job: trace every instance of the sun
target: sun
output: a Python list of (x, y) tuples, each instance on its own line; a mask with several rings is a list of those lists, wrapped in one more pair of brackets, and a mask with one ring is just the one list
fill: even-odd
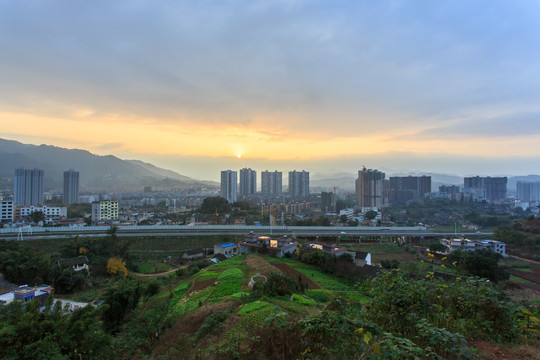
[(237, 156), (237, 158), (242, 158), (242, 154), (238, 153)]

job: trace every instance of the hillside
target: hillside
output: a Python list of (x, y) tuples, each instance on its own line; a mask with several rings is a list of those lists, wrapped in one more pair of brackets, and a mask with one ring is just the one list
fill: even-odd
[(37, 168), (45, 170), (45, 189), (60, 189), (63, 181), (63, 172), (71, 168), (80, 172), (80, 184), (82, 189), (92, 189), (108, 191), (122, 190), (123, 191), (130, 190), (141, 191), (143, 186), (151, 186), (158, 189), (197, 187), (216, 187), (215, 183), (198, 181), (169, 170), (162, 169), (150, 164), (135, 160), (122, 160), (112, 155), (102, 156), (96, 155), (84, 150), (68, 149), (47, 145), (27, 145), (16, 141), (0, 139), (0, 178), (7, 179), (8, 183), (13, 177), (13, 170), (17, 168)]
[[(481, 339), (504, 339), (510, 333), (520, 332), (516, 326), (511, 303), (491, 283), (473, 281), (449, 283), (434, 279), (411, 280), (398, 272), (388, 272), (367, 283), (361, 281), (357, 283), (324, 273), (316, 267), (290, 259), (278, 259), (261, 255), (242, 255), (201, 270), (171, 290), (153, 297), (143, 306), (145, 317), (161, 316), (158, 335), (138, 358), (161, 359), (298, 359), (359, 359), (364, 358), (383, 359), (420, 358), (447, 359), (470, 358), (474, 352), (475, 358), (484, 359), (467, 339), (475, 336), (475, 346), (489, 352), (491, 347)], [(261, 274), (269, 279), (259, 282), (251, 292), (247, 285), (254, 274)], [(520, 358), (533, 359), (530, 348)], [(503, 355), (516, 358), (512, 350), (505, 349)], [(461, 310), (457, 311), (455, 301), (459, 301)], [(487, 305), (489, 312), (483, 311)]]

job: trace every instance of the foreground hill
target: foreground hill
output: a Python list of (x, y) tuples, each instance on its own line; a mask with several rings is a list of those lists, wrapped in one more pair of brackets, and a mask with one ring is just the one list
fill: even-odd
[(135, 160), (122, 160), (112, 155), (102, 156), (96, 155), (84, 150), (68, 149), (47, 145), (30, 145), (10, 140), (0, 139), (0, 178), (12, 179), (14, 168), (37, 168), (45, 170), (45, 189), (60, 189), (63, 181), (63, 172), (71, 168), (80, 172), (80, 183), (82, 188), (114, 191), (119, 190), (132, 190), (141, 191), (143, 186), (152, 186), (158, 189), (198, 187), (217, 187), (216, 183), (195, 180), (172, 171), (159, 168), (154, 165)]
[[(156, 296), (143, 306), (145, 317), (162, 319), (156, 327), (156, 336), (137, 358), (166, 359), (365, 359), (444, 359), (481, 358), (468, 339), (475, 338), (474, 346), (488, 346), (483, 340), (514, 341), (530, 331), (523, 323), (531, 319), (492, 284), (472, 279), (455, 282), (448, 282), (430, 277), (415, 280), (398, 271), (387, 272), (370, 281), (353, 282), (324, 273), (316, 267), (289, 259), (279, 259), (258, 255), (236, 257), (206, 268), (183, 281), (171, 291)], [(267, 276), (266, 282), (260, 279), (252, 291), (247, 285), (255, 274)], [(522, 359), (533, 359), (535, 351), (529, 351), (520, 355)], [(509, 350), (503, 355), (514, 354)]]

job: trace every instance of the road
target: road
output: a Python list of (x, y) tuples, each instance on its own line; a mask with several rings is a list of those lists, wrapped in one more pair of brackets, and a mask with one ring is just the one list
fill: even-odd
[[(198, 226), (182, 226), (137, 226), (119, 227), (116, 234), (120, 237), (156, 237), (201, 236), (243, 235), (252, 232), (263, 235), (279, 236), (286, 235), (290, 236), (323, 237), (427, 237), (454, 236), (454, 233), (440, 232), (432, 232), (423, 227), (398, 227), (392, 228), (370, 227), (314, 227), (292, 226)], [(101, 237), (108, 234), (109, 227), (75, 227), (73, 228), (25, 228), (19, 233), (17, 229), (0, 229), (0, 238), (11, 239), (16, 239), (21, 236), (25, 239), (49, 239), (68, 238), (76, 236), (91, 237)], [(473, 232), (471, 233), (461, 233), (457, 236), (490, 236), (493, 232)]]

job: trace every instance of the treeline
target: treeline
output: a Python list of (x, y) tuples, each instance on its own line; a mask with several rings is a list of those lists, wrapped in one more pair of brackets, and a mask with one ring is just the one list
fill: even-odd
[(534, 324), (535, 318), (529, 310), (512, 302), (493, 284), (477, 279), (455, 282), (450, 282), (433, 278), (413, 279), (399, 270), (385, 271), (363, 285), (372, 299), (364, 305), (337, 294), (321, 312), (297, 318), (278, 309), (259, 327), (254, 328), (248, 344), (236, 350), (239, 357), (268, 359), (279, 358), (304, 358), (345, 359), (471, 359), (473, 354), (467, 340), (471, 338), (509, 342), (518, 341), (533, 335), (538, 326)]
[(298, 257), (299, 261), (316, 266), (326, 273), (338, 276), (349, 280), (354, 281), (364, 278), (369, 275), (372, 276), (376, 274), (377, 270), (370, 267), (359, 267), (354, 264), (352, 256), (349, 254), (343, 254), (339, 256), (324, 253), (319, 250), (313, 250), (305, 249)]
[[(91, 280), (112, 275), (109, 264), (111, 259), (116, 259), (119, 264), (130, 267), (131, 263), (128, 253), (129, 241), (117, 238), (116, 233), (116, 228), (111, 228), (105, 238), (75, 238), (59, 249), (57, 253), (48, 255), (33, 249), (25, 242), (0, 240), (0, 271), (8, 281), (18, 285), (26, 284), (33, 286), (41, 284), (48, 284), (53, 286), (58, 293), (69, 293), (83, 286)], [(76, 271), (70, 267), (62, 267), (56, 260), (73, 258), (79, 256), (86, 256), (90, 264), (90, 273), (83, 271)]]

